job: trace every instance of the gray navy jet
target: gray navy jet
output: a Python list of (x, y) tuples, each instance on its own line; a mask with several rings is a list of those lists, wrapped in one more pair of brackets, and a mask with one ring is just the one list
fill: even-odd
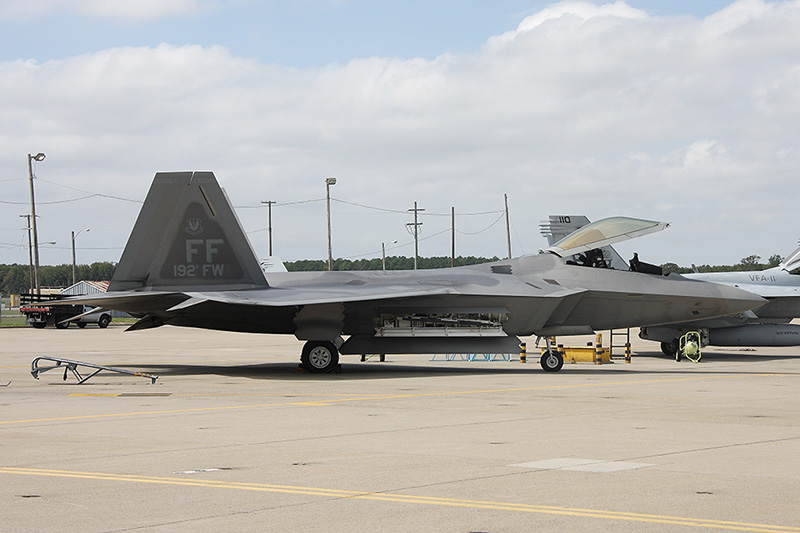
[[(278, 272), (265, 274), (225, 194), (211, 172), (157, 173), (106, 293), (67, 300), (126, 312), (141, 319), (128, 329), (137, 330), (167, 325), (234, 331), (293, 335), (304, 342), (300, 365), (309, 372), (328, 372), (338, 367), (339, 354), (452, 353), (517, 353), (521, 336), (587, 334), (596, 330), (677, 323), (742, 313), (765, 304), (763, 298), (737, 288), (670, 275), (664, 276), (567, 264), (559, 254), (550, 252), (473, 266), (417, 271), (326, 272)], [(546, 371), (559, 371), (564, 361), (556, 350), (548, 351), (539, 362)]]

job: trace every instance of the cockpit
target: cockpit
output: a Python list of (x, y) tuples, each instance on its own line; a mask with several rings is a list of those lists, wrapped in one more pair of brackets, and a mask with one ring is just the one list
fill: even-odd
[(640, 261), (637, 253), (627, 262), (623, 260), (611, 245), (615, 243), (634, 238), (665, 229), (669, 227), (669, 223), (626, 217), (611, 217), (583, 226), (550, 246), (546, 251), (554, 254), (564, 259), (567, 264), (597, 268), (612, 268), (637, 272), (661, 275), (663, 270), (659, 266)]

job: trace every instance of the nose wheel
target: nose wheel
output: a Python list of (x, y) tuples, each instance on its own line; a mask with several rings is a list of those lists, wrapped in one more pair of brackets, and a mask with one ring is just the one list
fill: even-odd
[(548, 350), (541, 356), (540, 363), (543, 369), (548, 372), (558, 372), (563, 366), (564, 360), (562, 354), (555, 350)]

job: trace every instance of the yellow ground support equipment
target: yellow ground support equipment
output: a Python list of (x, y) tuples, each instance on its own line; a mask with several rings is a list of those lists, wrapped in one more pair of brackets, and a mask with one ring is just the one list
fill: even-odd
[[(571, 363), (586, 362), (598, 364), (610, 363), (610, 350), (597, 346), (593, 343), (589, 342), (586, 347), (572, 347), (561, 344), (557, 344), (557, 349), (562, 355), (565, 363)], [(543, 356), (547, 348), (542, 348)]]
[(691, 331), (679, 338), (679, 348), (676, 354), (676, 361), (680, 361), (683, 356), (695, 363), (699, 362), (701, 358), (701, 340), (700, 333), (696, 331)]

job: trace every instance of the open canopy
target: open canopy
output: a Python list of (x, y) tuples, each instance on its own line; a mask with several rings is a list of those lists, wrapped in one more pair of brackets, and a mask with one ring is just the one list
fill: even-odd
[(578, 254), (591, 250), (665, 229), (669, 227), (669, 223), (625, 217), (610, 217), (587, 225), (573, 232), (551, 246), (545, 250), (563, 257)]

